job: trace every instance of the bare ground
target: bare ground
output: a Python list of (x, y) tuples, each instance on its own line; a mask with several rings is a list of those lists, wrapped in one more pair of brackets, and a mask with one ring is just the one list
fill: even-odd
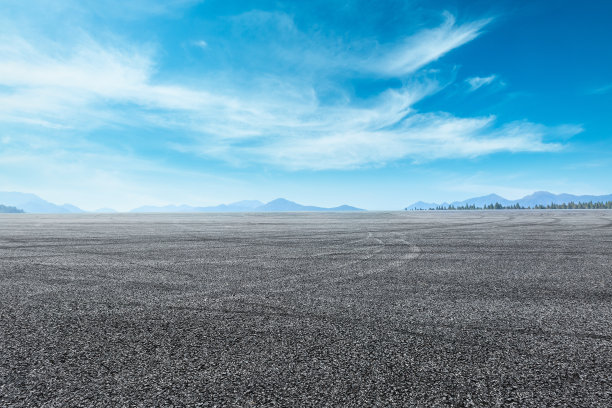
[(361, 213), (110, 215), (0, 215), (0, 406), (7, 406), (361, 406), (612, 406), (612, 211), (449, 211), (445, 212)]

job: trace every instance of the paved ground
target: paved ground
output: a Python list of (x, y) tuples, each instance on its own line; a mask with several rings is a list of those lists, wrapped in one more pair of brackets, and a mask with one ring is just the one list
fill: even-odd
[(241, 214), (0, 216), (0, 406), (180, 406), (185, 405), (372, 406), (496, 405), (537, 406), (612, 406), (612, 211), (476, 211), (330, 214)]

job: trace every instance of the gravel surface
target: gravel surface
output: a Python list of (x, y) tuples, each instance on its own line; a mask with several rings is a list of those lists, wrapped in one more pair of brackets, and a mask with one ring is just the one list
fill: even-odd
[(373, 213), (61, 215), (0, 214), (0, 406), (68, 407), (73, 406), (484, 406), (612, 406), (612, 211), (494, 211)]

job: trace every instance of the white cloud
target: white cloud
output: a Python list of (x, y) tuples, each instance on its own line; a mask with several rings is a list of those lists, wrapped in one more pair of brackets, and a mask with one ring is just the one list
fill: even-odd
[(489, 75), (491, 76), (483, 77), (477, 77), (479, 76), (469, 78), (465, 80), (468, 84), (470, 87), (470, 91), (474, 91), (484, 86), (492, 84), (497, 78), (497, 76), (495, 75)]
[(457, 25), (454, 17), (449, 13), (445, 13), (445, 20), (443, 24), (433, 29), (425, 29), (384, 50), (375, 60), (368, 64), (375, 71), (391, 76), (399, 76), (409, 74), (438, 59), (450, 51), (478, 37), (481, 31), (491, 20), (487, 19)]
[(592, 94), (605, 94), (611, 91), (612, 91), (612, 83), (595, 89), (590, 91), (589, 93)]
[(539, 126), (528, 123), (511, 123), (497, 130), (493, 126), (495, 118), (482, 118), (468, 119), (439, 114), (415, 114), (402, 121), (392, 128), (371, 128), (357, 126), (351, 129), (337, 127), (328, 129), (308, 138), (280, 138), (263, 147), (255, 148), (252, 153), (262, 162), (269, 162), (291, 169), (309, 169), (313, 170), (357, 168), (366, 165), (379, 165), (401, 159), (408, 158), (418, 162), (444, 158), (470, 158), (504, 151), (511, 152), (532, 152), (553, 151), (561, 148), (560, 144), (542, 142), (543, 129)]
[[(449, 52), (475, 39), (481, 34), (483, 29), (493, 19), (483, 19), (459, 24), (452, 14), (444, 11), (442, 24), (432, 28), (423, 28), (412, 34), (389, 42), (380, 42), (374, 39), (329, 39), (317, 33), (306, 33), (301, 31), (291, 15), (280, 12), (270, 12), (253, 10), (234, 17), (229, 20), (244, 37), (248, 46), (240, 49), (240, 51), (256, 56), (255, 60), (261, 60), (288, 63), (293, 67), (304, 67), (307, 74), (335, 73), (354, 74), (384, 77), (406, 77), (442, 57)], [(270, 46), (276, 53), (271, 60), (270, 48), (254, 46), (249, 42), (253, 39), (269, 41), (269, 37), (276, 38)]]
[[(56, 128), (101, 126), (116, 123), (125, 124), (136, 123), (150, 110), (158, 110), (161, 116), (175, 112), (198, 112), (204, 115), (224, 116), (253, 114), (254, 106), (245, 106), (236, 98), (200, 89), (195, 90), (179, 85), (153, 83), (154, 65), (151, 55), (136, 49), (111, 47), (105, 47), (87, 37), (68, 50), (55, 43), (47, 43), (39, 48), (21, 37), (0, 37), (0, 73), (0, 84), (9, 90), (5, 92), (0, 91), (0, 119), (11, 122), (27, 123)], [(136, 106), (138, 111), (136, 117), (123, 114), (121, 109), (115, 108), (116, 103)]]
[(198, 40), (193, 43), (195, 46), (200, 48), (205, 49), (208, 47), (208, 43), (204, 40)]
[[(347, 97), (329, 104), (320, 100), (310, 79), (266, 75), (254, 76), (246, 87), (229, 81), (210, 78), (187, 85), (177, 78), (158, 80), (154, 52), (122, 44), (105, 45), (86, 36), (78, 38), (69, 46), (46, 41), (30, 40), (16, 34), (0, 36), (0, 120), (0, 121), (59, 131), (69, 129), (80, 132), (112, 126), (147, 126), (166, 130), (169, 135), (180, 135), (180, 140), (168, 139), (164, 143), (179, 151), (224, 159), (231, 163), (262, 163), (289, 169), (344, 169), (378, 165), (401, 159), (420, 161), (451, 157), (471, 157), (504, 151), (548, 151), (560, 148), (559, 144), (543, 142), (546, 132), (536, 125), (525, 123), (513, 123), (498, 127), (492, 118), (460, 118), (444, 113), (419, 113), (413, 108), (416, 103), (439, 89), (439, 85), (427, 76), (409, 80), (407, 76), (453, 49), (477, 37), (488, 19), (459, 25), (448, 14), (443, 25), (424, 30), (395, 45), (353, 55), (341, 54), (328, 65), (339, 72), (350, 65), (355, 70), (403, 78), (404, 85), (398, 89), (390, 89), (366, 101), (356, 101)], [(496, 79), (492, 77), (473, 78), (478, 88)], [(281, 23), (289, 31), (298, 30), (284, 14)]]

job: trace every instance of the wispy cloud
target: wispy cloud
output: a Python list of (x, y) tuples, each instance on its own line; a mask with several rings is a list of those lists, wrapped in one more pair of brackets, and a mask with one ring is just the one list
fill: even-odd
[(426, 65), (438, 59), (450, 51), (468, 42), (473, 40), (481, 34), (481, 31), (492, 19), (484, 19), (461, 24), (457, 24), (455, 17), (449, 13), (445, 13), (445, 20), (443, 24), (434, 28), (424, 29), (413, 35), (399, 42), (388, 47), (383, 47), (379, 55), (365, 65), (377, 72), (391, 76), (400, 76), (412, 73)]
[(253, 153), (254, 159), (292, 169), (305, 169), (314, 170), (359, 168), (365, 165), (376, 166), (407, 158), (417, 162), (427, 161), (444, 158), (470, 158), (504, 151), (511, 152), (539, 152), (559, 150), (562, 146), (557, 143), (544, 143), (542, 130), (538, 126), (528, 123), (514, 123), (508, 124), (497, 130), (493, 127), (494, 118), (481, 118), (471, 119), (459, 118), (448, 115), (426, 114), (415, 114), (398, 123), (392, 128), (376, 128), (372, 129), (357, 127), (353, 130), (332, 128), (319, 132), (316, 136), (296, 139), (279, 138), (262, 147), (252, 149), (246, 148), (244, 153)]
[[(149, 127), (164, 131), (167, 136), (155, 142), (179, 152), (220, 159), (236, 164), (259, 163), (286, 169), (347, 169), (381, 165), (398, 160), (424, 161), (453, 157), (473, 157), (499, 152), (539, 152), (561, 149), (560, 144), (543, 140), (547, 130), (542, 126), (524, 122), (498, 124), (493, 117), (460, 118), (448, 113), (418, 112), (414, 107), (417, 102), (439, 90), (440, 85), (426, 74), (415, 76), (415, 72), (452, 50), (476, 38), (489, 20), (485, 19), (459, 24), (447, 13), (441, 26), (424, 29), (393, 44), (372, 44), (353, 53), (346, 49), (334, 54), (332, 45), (323, 44), (319, 48), (304, 46), (311, 57), (299, 69), (319, 72), (321, 78), (330, 78), (351, 71), (396, 78), (402, 86), (391, 87), (366, 99), (358, 99), (349, 95), (329, 101), (318, 95), (316, 79), (289, 74), (254, 73), (246, 83), (231, 76), (184, 80), (180, 77), (159, 78), (155, 50), (117, 40), (110, 44), (100, 42), (85, 34), (68, 44), (23, 37), (17, 33), (3, 33), (0, 40), (0, 121), (38, 128), (71, 129), (81, 132), (112, 127)], [(297, 38), (304, 38), (290, 16), (282, 13), (251, 12), (248, 17), (242, 16), (239, 24), (274, 24)], [(495, 75), (484, 78), (471, 78), (468, 82), (474, 90), (495, 80)], [(297, 58), (297, 54), (286, 55), (278, 50), (271, 58)], [(195, 40), (194, 45), (205, 47), (205, 41)]]
[(206, 49), (208, 47), (208, 43), (204, 40), (197, 40), (196, 42), (195, 40), (193, 44), (197, 47), (201, 48), (202, 49)]
[[(255, 113), (246, 111), (252, 108), (242, 104), (238, 98), (174, 84), (154, 83), (152, 77), (155, 71), (151, 54), (141, 50), (123, 47), (105, 47), (88, 37), (82, 38), (69, 49), (54, 43), (47, 42), (41, 46), (19, 37), (3, 36), (0, 40), (4, 45), (0, 47), (0, 83), (6, 90), (0, 93), (0, 117), (6, 121), (14, 121), (51, 127), (85, 127), (135, 123), (154, 112), (162, 116), (178, 112), (198, 112), (204, 115), (218, 115), (218, 111), (227, 111), (227, 116)], [(136, 117), (132, 109), (128, 116), (123, 112), (135, 107)]]
[(465, 81), (469, 86), (469, 91), (474, 91), (484, 86), (492, 84), (497, 78), (497, 76), (495, 75), (489, 75), (491, 76), (484, 77), (480, 77), (476, 76), (476, 77), (467, 78)]
[(594, 89), (589, 93), (593, 94), (605, 94), (611, 92), (612, 92), (612, 83), (611, 83), (604, 86)]

